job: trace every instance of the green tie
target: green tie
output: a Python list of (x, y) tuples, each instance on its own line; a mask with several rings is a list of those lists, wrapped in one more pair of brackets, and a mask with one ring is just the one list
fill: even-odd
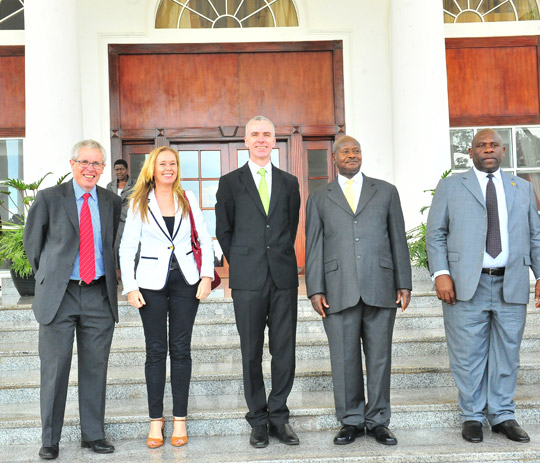
[(262, 167), (258, 172), (259, 175), (261, 175), (261, 178), (258, 191), (265, 211), (268, 216), (268, 214), (270, 201), (267, 183), (265, 178), (266, 170)]

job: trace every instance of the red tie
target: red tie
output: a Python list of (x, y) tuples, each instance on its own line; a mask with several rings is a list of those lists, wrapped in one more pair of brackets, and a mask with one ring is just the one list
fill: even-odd
[(95, 264), (94, 243), (92, 221), (88, 202), (88, 198), (91, 196), (89, 192), (83, 195), (84, 201), (80, 214), (80, 254), (79, 267), (80, 277), (85, 283), (89, 284), (95, 277)]

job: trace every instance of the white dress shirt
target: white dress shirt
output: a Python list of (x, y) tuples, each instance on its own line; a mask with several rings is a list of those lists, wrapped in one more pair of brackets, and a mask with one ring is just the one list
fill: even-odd
[(269, 198), (271, 198), (272, 180), (272, 165), (270, 160), (265, 166), (261, 166), (255, 163), (250, 159), (248, 161), (248, 166), (252, 174), (257, 190), (259, 189), (259, 185), (262, 177), (258, 172), (261, 168), (264, 168), (266, 172), (265, 176), (268, 189)]
[[(354, 203), (357, 207), (359, 200), (363, 183), (363, 176), (360, 170), (356, 175), (351, 178), (353, 181), (352, 185), (354, 194)], [(338, 173), (338, 182), (345, 195), (345, 188), (346, 190), (348, 178)]]

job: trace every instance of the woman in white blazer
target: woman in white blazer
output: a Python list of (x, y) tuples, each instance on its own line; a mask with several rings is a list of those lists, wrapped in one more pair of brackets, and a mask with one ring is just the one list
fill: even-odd
[[(163, 445), (163, 401), (166, 373), (167, 346), (169, 346), (171, 370), (171, 384), (173, 399), (173, 433), (171, 444), (175, 446), (185, 445), (188, 440), (185, 426), (191, 370), (191, 336), (199, 302), (210, 294), (214, 270), (213, 245), (196, 198), (191, 192), (183, 190), (180, 183), (179, 154), (173, 148), (161, 147), (155, 149), (148, 155), (132, 193), (120, 248), (120, 264), (124, 288), (122, 294), (127, 294), (129, 303), (139, 310), (145, 334), (146, 350), (145, 375), (146, 379), (150, 420), (150, 429), (147, 446), (154, 449)], [(191, 229), (189, 215), (190, 205), (192, 210), (202, 252), (202, 265), (199, 273), (191, 248)], [(140, 243), (140, 259), (135, 269), (135, 259)]]

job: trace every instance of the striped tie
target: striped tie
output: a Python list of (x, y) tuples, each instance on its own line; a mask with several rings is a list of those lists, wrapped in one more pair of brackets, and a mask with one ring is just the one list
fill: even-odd
[(79, 262), (79, 271), (81, 280), (88, 284), (95, 278), (95, 264), (94, 243), (93, 230), (90, 210), (88, 203), (88, 198), (91, 196), (89, 192), (83, 195), (84, 201), (80, 214), (80, 248), (79, 253), (80, 257)]

